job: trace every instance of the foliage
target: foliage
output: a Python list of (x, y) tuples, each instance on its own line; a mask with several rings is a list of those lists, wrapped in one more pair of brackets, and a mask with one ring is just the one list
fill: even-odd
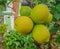
[[(50, 9), (50, 11), (53, 15), (53, 20), (51, 24), (50, 23), (51, 29), (50, 28), (51, 35), (52, 35), (56, 33), (58, 33), (59, 29), (60, 30), (59, 26), (60, 28), (60, 3), (57, 3), (58, 0), (56, 0), (54, 1), (52, 3), (52, 1), (48, 4)], [(60, 38), (59, 40), (60, 36), (60, 35), (57, 35), (56, 42), (59, 43), (60, 43)], [(59, 0), (59, 2), (60, 2), (60, 1)]]
[(16, 49), (20, 48), (25, 49), (37, 49), (37, 48), (34, 43), (34, 40), (32, 39), (30, 34), (28, 35), (23, 35), (18, 32), (14, 31), (10, 31), (4, 38), (5, 46), (6, 44), (5, 48), (8, 49)]
[(3, 24), (0, 24), (0, 34), (3, 34), (7, 29), (7, 25)]
[[(17, 1), (15, 0), (0, 0), (0, 5), (5, 6), (9, 4), (11, 2)], [(8, 1), (9, 1), (9, 2), (8, 3)]]
[(7, 1), (8, 0), (0, 0), (0, 5), (6, 5)]

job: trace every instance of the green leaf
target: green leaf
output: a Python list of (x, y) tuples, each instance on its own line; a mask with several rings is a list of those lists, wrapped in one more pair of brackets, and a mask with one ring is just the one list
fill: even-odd
[(60, 43), (60, 35), (58, 35), (55, 41), (56, 43)]
[(56, 22), (57, 20), (54, 16), (52, 20), (52, 21)]
[(54, 12), (54, 16), (58, 21), (60, 18), (60, 12), (59, 14), (56, 10), (56, 12)]
[(50, 30), (51, 35), (56, 33), (58, 29), (59, 28), (54, 27), (53, 26)]
[(60, 5), (59, 3), (56, 7), (57, 10), (60, 14)]

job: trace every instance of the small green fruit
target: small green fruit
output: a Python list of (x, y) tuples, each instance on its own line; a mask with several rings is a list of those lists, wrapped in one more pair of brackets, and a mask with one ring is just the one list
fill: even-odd
[(31, 8), (27, 6), (22, 6), (20, 10), (21, 17), (22, 16), (30, 16), (31, 10)]

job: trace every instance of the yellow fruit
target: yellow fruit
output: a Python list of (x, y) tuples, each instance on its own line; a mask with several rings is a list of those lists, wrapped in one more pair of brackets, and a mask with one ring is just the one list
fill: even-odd
[(22, 6), (20, 10), (21, 17), (22, 16), (30, 16), (31, 12), (31, 8), (27, 6)]
[(36, 23), (44, 23), (44, 22), (48, 17), (49, 14), (47, 13), (49, 13), (48, 6), (47, 6), (43, 4), (40, 4), (36, 6), (32, 9), (31, 14), (31, 16), (32, 20)]
[(15, 21), (15, 29), (19, 32), (25, 34), (29, 33), (32, 29), (33, 27), (33, 23), (31, 19), (29, 17), (25, 16), (22, 16), (18, 17)]
[(41, 43), (48, 42), (50, 38), (50, 33), (47, 27), (43, 25), (36, 25), (33, 30), (32, 33), (32, 35), (33, 39), (39, 43)]
[(48, 23), (52, 21), (53, 16), (50, 12), (49, 14), (49, 16), (46, 20), (46, 23)]

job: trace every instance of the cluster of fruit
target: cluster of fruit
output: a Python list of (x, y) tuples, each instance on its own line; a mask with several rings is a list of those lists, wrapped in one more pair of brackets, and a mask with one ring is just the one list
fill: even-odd
[(43, 4), (38, 4), (40, 5), (36, 5), (32, 10), (30, 7), (26, 6), (22, 6), (20, 12), (21, 14), (22, 15), (17, 18), (16, 19), (14, 23), (15, 25), (15, 29), (19, 32), (23, 34), (26, 34), (31, 33), (32, 38), (38, 43), (40, 43), (49, 42), (50, 38), (50, 34), (49, 29), (46, 25), (43, 25), (49, 23), (52, 21), (53, 16), (49, 11), (48, 6)]

